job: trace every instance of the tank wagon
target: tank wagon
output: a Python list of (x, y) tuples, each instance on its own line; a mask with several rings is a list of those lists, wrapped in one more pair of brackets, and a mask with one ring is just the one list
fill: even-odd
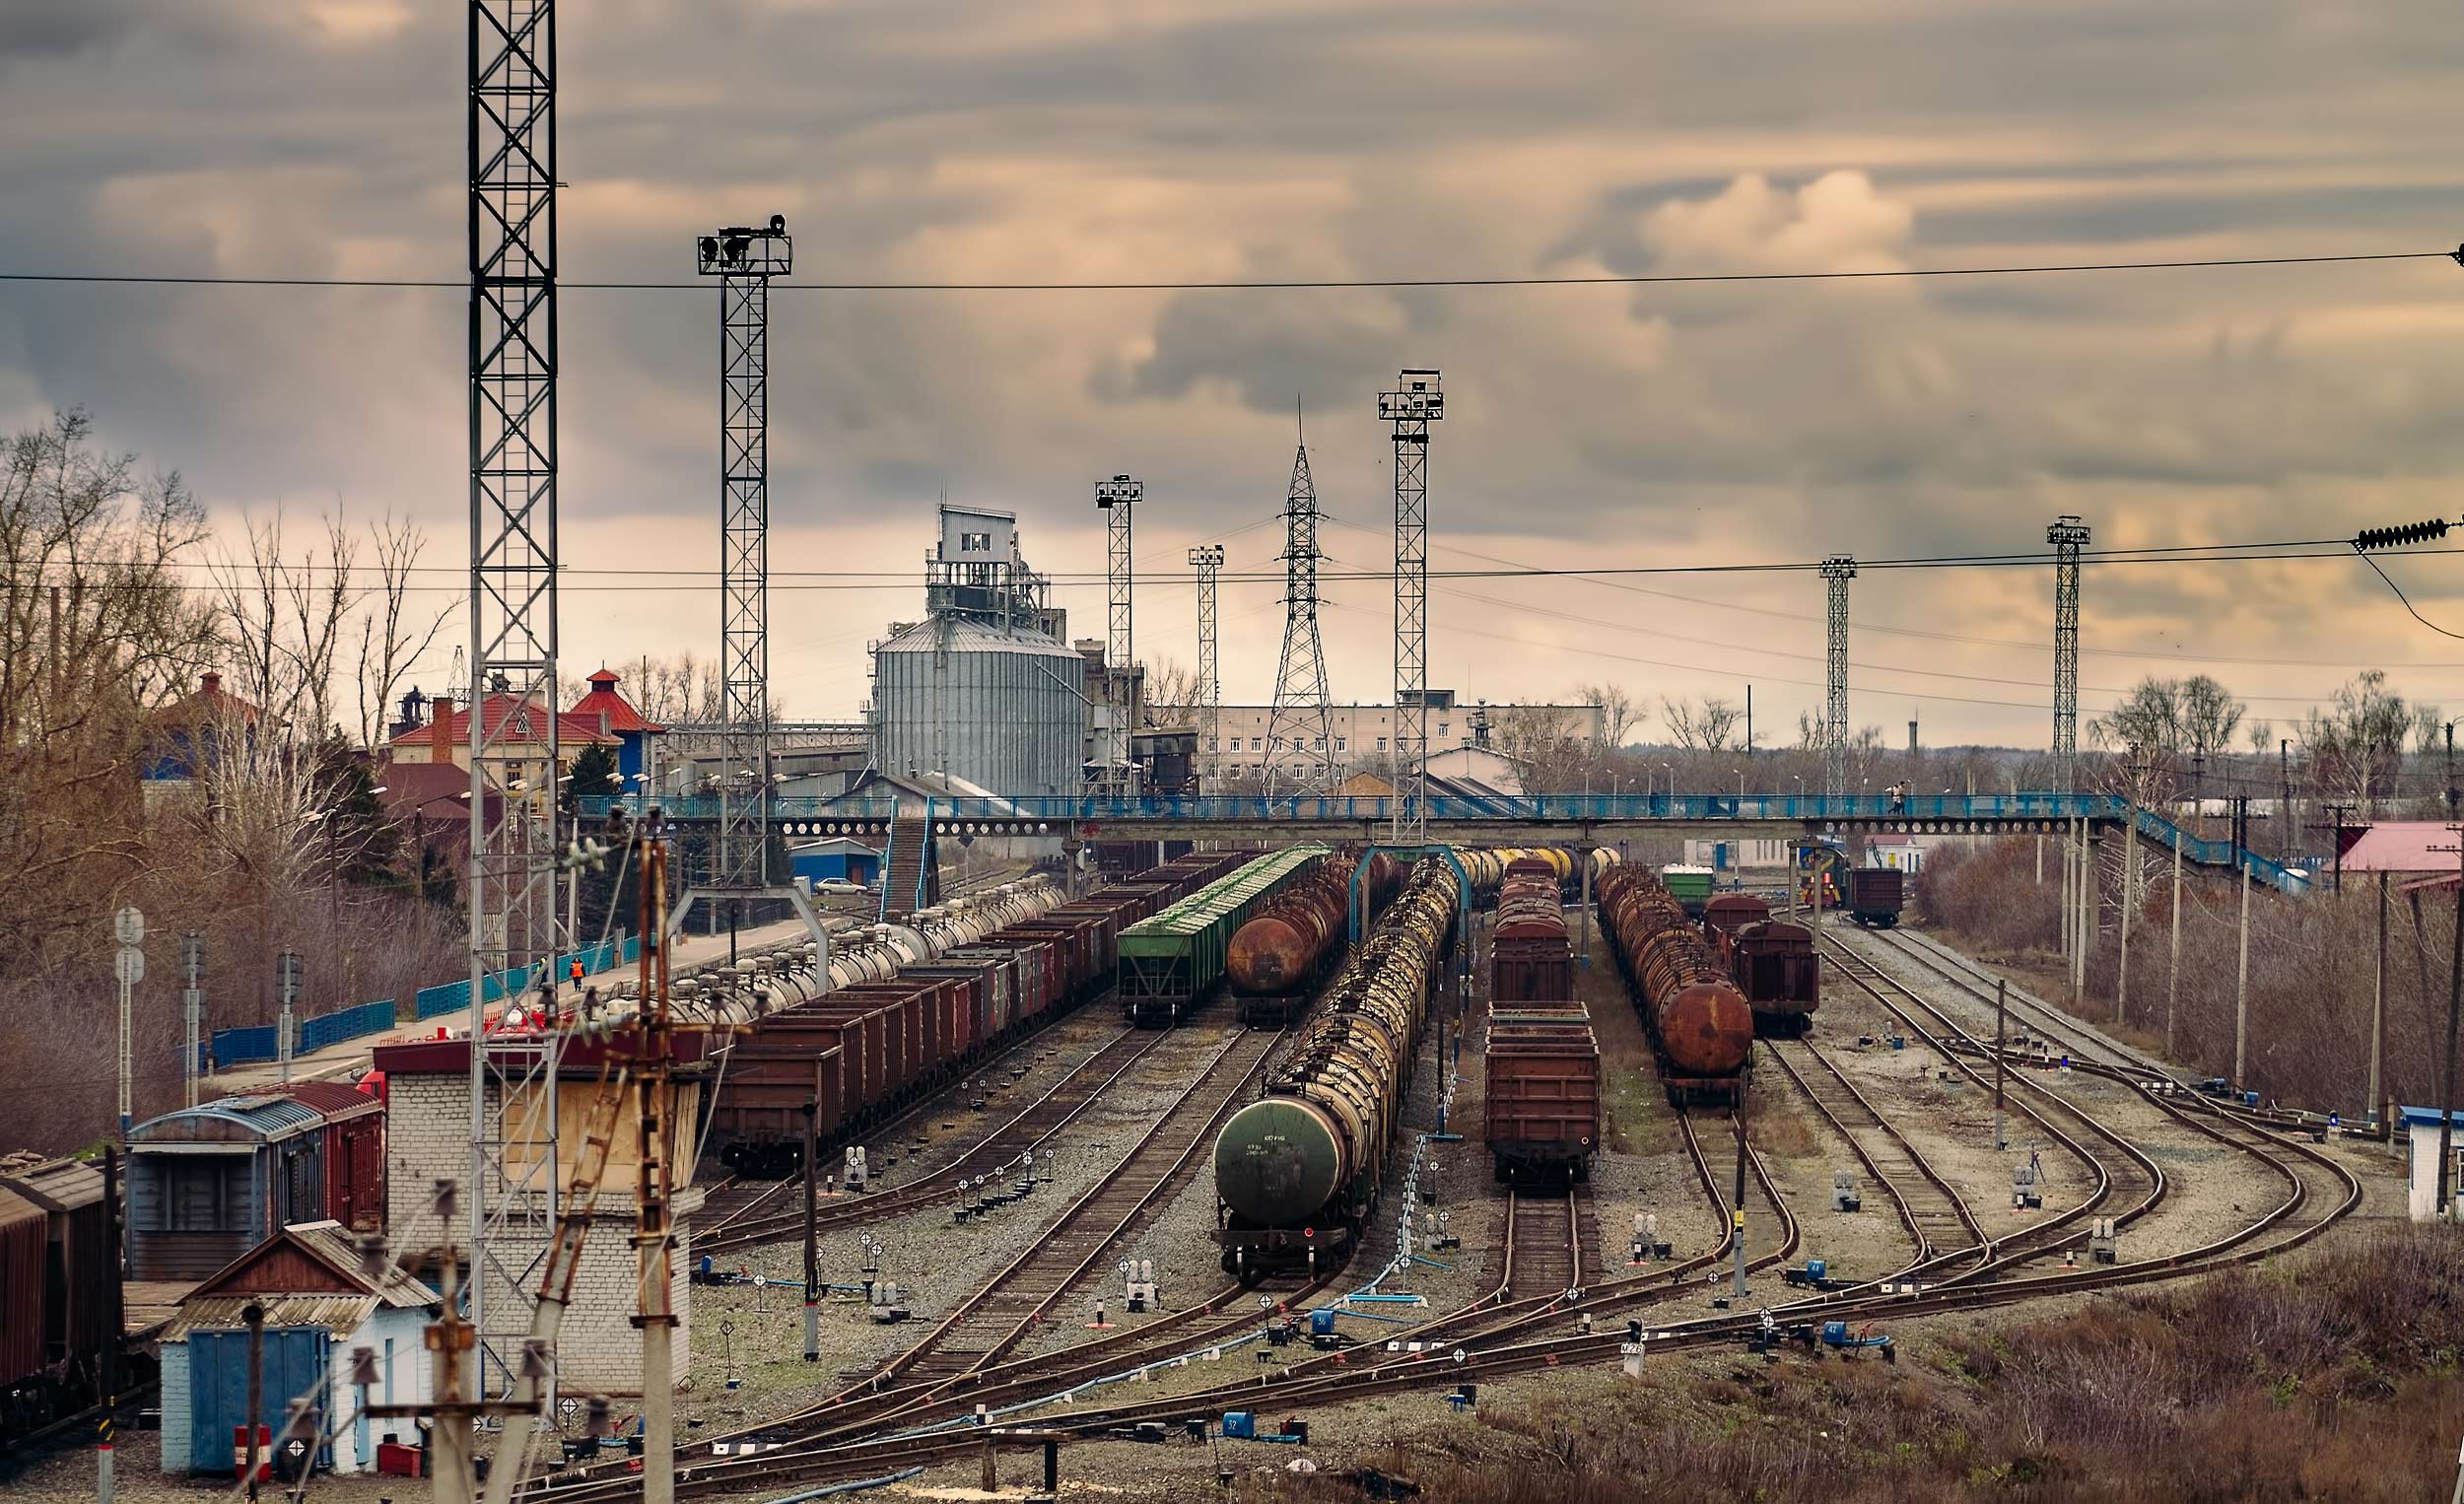
[(1491, 929), (1489, 998), (1492, 1005), (1528, 1001), (1556, 1002), (1573, 998), (1572, 952), (1567, 933), (1558, 877), (1546, 862), (1524, 856), (1510, 864), (1509, 873), (1501, 889)]
[(1668, 887), (1654, 875), (1622, 866), (1612, 871), (1600, 888), (1602, 926), (1660, 1060), (1663, 1082), (1672, 1103), (1737, 1101), (1754, 1027), (1750, 1006)]
[[(1338, 854), (1273, 896), (1234, 932), (1226, 954), (1225, 974), (1245, 1024), (1281, 1027), (1308, 1009), (1314, 984), (1338, 961), (1345, 948), (1351, 890), (1358, 859)], [(1402, 881), (1404, 866), (1386, 853), (1373, 853), (1359, 878), (1368, 920), (1373, 923)]]
[(1290, 1058), (1270, 1078), (1262, 1097), (1237, 1111), (1219, 1133), (1214, 1158), (1222, 1266), (1248, 1284), (1280, 1269), (1317, 1268), (1347, 1257), (1376, 1202), (1385, 1161), (1397, 1129), (1433, 980), (1450, 947), (1457, 907), (1457, 880), (1443, 862), (1421, 862), (1374, 933), (1353, 949), (1328, 991), (1327, 1002)]
[(1588, 1009), (1578, 1002), (1492, 1004), (1483, 1048), (1484, 1083), (1481, 1132), (1491, 1154), (1495, 1178), (1501, 1183), (1531, 1187), (1588, 1181), (1590, 1157), (1599, 1135), (1601, 1061)]
[(707, 1149), (728, 1168), (754, 1178), (800, 1174), (807, 1103), (815, 1104), (815, 1134), (825, 1149), (849, 1143), (908, 1103), (956, 1079), (987, 1053), (1110, 990), (1117, 972), (1119, 932), (1246, 859), (1247, 853), (1210, 853), (1184, 857), (1067, 904), (1050, 884), (1029, 884), (993, 902), (963, 901), (913, 916), (906, 925), (862, 926), (855, 937), (838, 940), (826, 978), (816, 970), (810, 942), (783, 947), (675, 985), (678, 1011), (749, 1028), (724, 1051), (706, 1135)]
[(1302, 844), (1259, 856), (1121, 931), (1119, 950), (1118, 986), (1123, 1016), (1140, 1027), (1173, 1027), (1204, 1002), (1223, 980), (1232, 938), (1266, 903), (1318, 869), (1332, 853), (1327, 845)]
[(1746, 924), (1731, 938), (1731, 974), (1751, 1006), (1757, 1035), (1772, 1037), (1794, 1037), (1806, 1032), (1818, 1005), (1819, 966), (1812, 929), (1787, 921), (1765, 921)]
[[(120, 1239), (103, 1171), (95, 1165), (29, 1154), (0, 1157), (0, 1456), (100, 1401), (112, 1349), (121, 1345)], [(125, 1366), (120, 1371), (123, 1393), (145, 1377)]]

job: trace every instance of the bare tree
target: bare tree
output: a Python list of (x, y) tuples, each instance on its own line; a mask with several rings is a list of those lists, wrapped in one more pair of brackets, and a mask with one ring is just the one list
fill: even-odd
[(1179, 723), (1190, 718), (1207, 703), (1206, 687), (1200, 683), (1197, 670), (1170, 658), (1158, 658), (1145, 664), (1143, 691), (1143, 711), (1146, 722), (1151, 725)]
[(1662, 718), (1675, 745), (1687, 752), (1719, 753), (1743, 744), (1733, 740), (1742, 729), (1743, 712), (1735, 703), (1723, 697), (1705, 696), (1695, 704), (1664, 696), (1661, 700)]
[(1614, 748), (1623, 744), (1629, 731), (1639, 729), (1643, 718), (1642, 709), (1623, 687), (1604, 682), (1577, 686), (1576, 695), (1580, 703), (1600, 705), (1603, 713), (1602, 739), (1607, 746)]
[(2335, 794), (2349, 794), (2364, 815), (2373, 813), (2382, 791), (2390, 786), (2400, 766), (2404, 746), (2415, 725), (2413, 713), (2404, 700), (2386, 689), (2384, 671), (2370, 669), (2338, 689), (2329, 708), (2312, 709), (2304, 718), (2299, 734), (2302, 749), (2322, 786)]
[(289, 733), (316, 737), (333, 728), (334, 678), (349, 621), (362, 593), (352, 578), (358, 545), (337, 517), (322, 519), (323, 540), (305, 547), (296, 559), (286, 555), (285, 517), (278, 512), (267, 520), (246, 523), (246, 557), (224, 555), (213, 567), (222, 617), (222, 640), (234, 691)]
[(2246, 715), (2246, 708), (2211, 676), (2200, 674), (2183, 681), (2179, 690), (2182, 746), (2196, 757), (2218, 757), (2230, 747), (2234, 731)]
[(356, 676), (361, 746), (376, 747), (397, 688), (411, 666), (431, 649), (454, 609), (450, 600), (431, 612), (411, 607), (412, 577), (425, 547), (426, 537), (415, 521), (395, 518), (389, 511), (369, 528), (376, 581), (359, 625)]
[(203, 539), (203, 513), (175, 473), (141, 482), (131, 456), (97, 451), (90, 418), (74, 411), (9, 440), (0, 455), (0, 905), (10, 920), (0, 930), (0, 976), (38, 977), (71, 951), (94, 943), (94, 928), (114, 893), (137, 874), (144, 857), (142, 805), (127, 792), (155, 733), (154, 713), (184, 690), (211, 652), (213, 621), (177, 577)]

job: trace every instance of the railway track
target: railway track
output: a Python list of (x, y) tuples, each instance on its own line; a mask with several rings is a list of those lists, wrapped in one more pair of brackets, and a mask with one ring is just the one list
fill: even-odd
[[(1623, 1331), (1567, 1335), (1561, 1331), (1565, 1291), (1520, 1296), (1508, 1283), (1472, 1309), (1438, 1318), (1400, 1336), (1448, 1336), (1409, 1351), (1311, 1356), (1268, 1374), (1181, 1396), (1113, 1405), (1081, 1406), (1075, 1389), (1048, 1390), (1044, 1405), (1021, 1405), (1016, 1412), (1039, 1430), (1095, 1435), (1142, 1420), (1170, 1422), (1264, 1404), (1330, 1403), (1614, 1358)], [(2360, 1204), (2361, 1184), (2350, 1172), (2302, 1142), (2285, 1142), (2260, 1124), (2205, 1121), (2212, 1115), (2157, 1100), (2194, 1129), (2275, 1164), (2291, 1188), (2285, 1200), (2219, 1239), (2153, 1260), (2014, 1278), (1994, 1278), (2042, 1254), (2006, 1239), (1977, 1268), (1932, 1286), (1864, 1287), (1776, 1304), (1769, 1312), (1786, 1325), (1831, 1319), (1866, 1321), (1985, 1310), (2055, 1295), (2120, 1290), (2233, 1266), (2286, 1252), (2311, 1242)], [(963, 1421), (753, 1456), (698, 1460), (683, 1470), (677, 1491), (688, 1496), (804, 1485), (975, 1457), (984, 1433)], [(1726, 1234), (1713, 1252), (1650, 1273), (1604, 1280), (1582, 1294), (1585, 1312), (1646, 1311), (1702, 1288), (1697, 1276), (1734, 1246)], [(1730, 1346), (1760, 1327), (1762, 1312), (1724, 1312), (1647, 1328), (1650, 1354)], [(1977, 1042), (1919, 1000), (1904, 1016), (1938, 1051), (1972, 1067)], [(1795, 1220), (1754, 1154), (1748, 1164), (1783, 1235), (1778, 1249), (1752, 1261), (1762, 1268), (1793, 1255), (1798, 1241)], [(1678, 1116), (1682, 1137), (1709, 1199), (1726, 1208), (1689, 1118)], [(623, 1496), (533, 1488), (527, 1496), (562, 1500)], [(2118, 1066), (2084, 1066), (2129, 1084)], [(2109, 1176), (2098, 1196), (2129, 1194)], [(2312, 1196), (2313, 1184), (2329, 1185), (2342, 1195)], [(1915, 1020), (1936, 1015), (1941, 1038)], [(2075, 1106), (2063, 1110), (2087, 1123), (2092, 1117)], [(1545, 1226), (1556, 1203), (1539, 1203)], [(2161, 1193), (2159, 1174), (2142, 1202)]]
[(864, 1386), (869, 1393), (887, 1380), (903, 1378), (924, 1387), (926, 1399), (981, 1371), (1024, 1340), (1035, 1325), (1049, 1318), (1064, 1292), (1082, 1279), (1211, 1142), (1211, 1132), (1251, 1087), (1281, 1031), (1244, 1030), (1234, 1034), (1120, 1161), (1038, 1234), (1037, 1240), (916, 1344), (881, 1367)]
[[(950, 1162), (888, 1190), (844, 1196), (819, 1207), (816, 1220), (821, 1229), (843, 1228), (882, 1220), (945, 1201), (961, 1181), (1015, 1166), (1021, 1155), (1040, 1149), (1171, 1034), (1123, 1028), (1112, 1035), (1042, 1096), (993, 1128)], [(768, 1208), (801, 1199), (801, 1180), (773, 1182), (735, 1208), (725, 1221), (694, 1238), (697, 1251), (713, 1256), (772, 1241), (801, 1236), (804, 1220), (801, 1206), (775, 1211)], [(875, 1132), (876, 1139), (932, 1112), (950, 1110), (947, 1099), (937, 1098), (900, 1115)]]
[(1817, 1112), (1849, 1145), (1853, 1154), (1884, 1191), (1916, 1248), (1909, 1268), (1937, 1265), (1948, 1259), (1985, 1254), (1991, 1241), (1962, 1196), (1917, 1148), (1809, 1038), (1762, 1041), (1767, 1054), (1810, 1100)]
[(1501, 1249), (1503, 1269), (1498, 1288), (1507, 1299), (1570, 1292), (1583, 1287), (1588, 1194), (1577, 1188), (1554, 1199), (1508, 1194)]

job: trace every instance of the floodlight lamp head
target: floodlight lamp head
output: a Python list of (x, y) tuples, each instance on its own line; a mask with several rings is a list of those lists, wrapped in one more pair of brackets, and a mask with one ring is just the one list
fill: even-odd
[(1116, 505), (1131, 505), (1142, 498), (1142, 484), (1127, 474), (1118, 474), (1108, 481), (1099, 482), (1096, 488), (1096, 502), (1099, 509), (1108, 510)]
[(1220, 543), (1190, 548), (1188, 555), (1189, 563), (1199, 568), (1220, 567), (1225, 557), (1225, 550)]

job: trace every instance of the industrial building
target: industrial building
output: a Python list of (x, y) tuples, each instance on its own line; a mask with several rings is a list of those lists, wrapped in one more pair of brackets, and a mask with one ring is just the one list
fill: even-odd
[(1081, 786), (1087, 735), (1085, 660), (1059, 637), (1062, 614), (1048, 605), (1046, 581), (1027, 567), (1020, 554), (1014, 513), (945, 506), (939, 510), (939, 539), (925, 569), (926, 616), (922, 622), (899, 624), (872, 648), (871, 726), (873, 766), (892, 774), (945, 774), (983, 787), (1015, 794), (1067, 794)]
[[(1606, 714), (1600, 705), (1460, 705), (1455, 689), (1426, 690), (1428, 754), (1432, 760), (1451, 748), (1489, 747), (1510, 739), (1509, 724), (1517, 717), (1550, 728), (1554, 735), (1581, 743), (1598, 743), (1605, 735)], [(1382, 769), (1390, 758), (1396, 718), (1393, 704), (1331, 704), (1326, 746), (1292, 747), (1276, 749), (1275, 759), (1292, 777), (1338, 777), (1353, 769)], [(1217, 716), (1217, 746), (1201, 749), (1225, 780), (1263, 777), (1268, 760), (1266, 742), (1272, 716), (1271, 705), (1224, 705)]]

